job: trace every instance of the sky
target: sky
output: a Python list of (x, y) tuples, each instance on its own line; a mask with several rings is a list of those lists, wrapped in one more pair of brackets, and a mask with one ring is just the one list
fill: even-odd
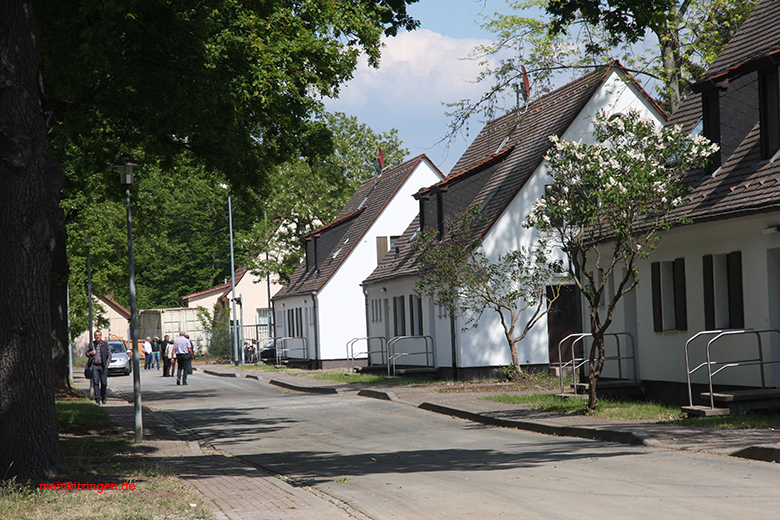
[(491, 42), (493, 35), (480, 27), (486, 15), (512, 12), (505, 0), (420, 0), (408, 7), (409, 13), (420, 22), (420, 28), (410, 32), (403, 32), (392, 38), (386, 38), (379, 69), (372, 69), (362, 60), (351, 81), (342, 86), (338, 99), (326, 100), (326, 109), (331, 112), (342, 112), (356, 117), (378, 134), (396, 128), (411, 157), (425, 153), (443, 173), (447, 174), (482, 126), (482, 122), (472, 121), (468, 136), (463, 135), (448, 147), (439, 143), (447, 132), (449, 119), (445, 114), (446, 108), (443, 103), (478, 97), (487, 89), (487, 85), (473, 83), (481, 69), (475, 60), (466, 59), (476, 46)]

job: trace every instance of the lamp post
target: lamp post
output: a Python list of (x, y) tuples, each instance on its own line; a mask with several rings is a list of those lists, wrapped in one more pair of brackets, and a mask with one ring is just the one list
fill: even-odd
[(133, 348), (133, 377), (135, 424), (135, 441), (143, 441), (143, 425), (140, 380), (140, 369), (138, 345), (137, 313), (135, 279), (133, 251), (131, 209), (130, 187), (133, 182), (133, 168), (143, 166), (143, 163), (137, 162), (128, 154), (123, 154), (111, 167), (120, 170), (120, 183), (126, 190), (127, 233), (128, 239), (129, 279), (131, 314), (131, 336)]
[[(234, 250), (233, 231), (232, 208), (232, 202), (230, 194), (228, 197), (229, 221), (230, 255), (231, 261), (231, 270), (232, 314), (231, 326), (232, 336), (231, 359), (237, 367), (239, 363), (238, 352), (239, 354), (238, 337), (238, 331), (236, 306), (235, 281)], [(226, 184), (218, 184), (222, 189), (230, 189)]]
[[(88, 279), (87, 296), (88, 300), (89, 338), (88, 351), (93, 347), (93, 313), (92, 290), (91, 256), (91, 236), (86, 236), (84, 240), (85, 242), (87, 254), (87, 269)], [(90, 390), (93, 391), (93, 380), (90, 380)], [(92, 391), (90, 393), (90, 400), (93, 396)]]

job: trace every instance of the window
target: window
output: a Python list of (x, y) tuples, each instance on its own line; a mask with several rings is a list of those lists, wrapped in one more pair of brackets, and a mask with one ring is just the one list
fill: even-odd
[(397, 297), (393, 297), (394, 317), (394, 336), (406, 336), (405, 304), (405, 299), (402, 295)]
[(658, 332), (672, 330), (687, 330), (687, 310), (685, 280), (685, 269), (684, 258), (678, 258), (673, 261), (655, 262), (651, 264), (652, 299), (654, 330)]
[(742, 285), (741, 252), (737, 251), (728, 254), (706, 255), (703, 258), (705, 328), (709, 330), (724, 329), (744, 329), (744, 313)]
[[(703, 113), (703, 135), (712, 142), (717, 144), (721, 144), (720, 120), (720, 90), (716, 88), (702, 93)], [(721, 151), (719, 150), (712, 155), (709, 163), (706, 169), (707, 173), (711, 173), (719, 167), (721, 162)]]
[(256, 310), (256, 323), (258, 327), (258, 330), (264, 331), (268, 331), (270, 314), (270, 308), (260, 308)]
[(763, 71), (759, 73), (759, 102), (761, 137), (761, 151), (763, 159), (770, 159), (780, 148), (780, 117), (778, 83), (778, 70), (776, 67)]
[(372, 308), (371, 306), (371, 322), (382, 322), (382, 317), (381, 300), (375, 299), (371, 301)]

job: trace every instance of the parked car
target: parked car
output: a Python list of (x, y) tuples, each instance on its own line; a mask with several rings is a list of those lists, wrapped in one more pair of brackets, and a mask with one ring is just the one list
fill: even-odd
[(112, 360), (108, 368), (108, 375), (129, 375), (132, 371), (132, 366), (129, 353), (123, 340), (108, 340), (107, 342), (112, 352)]
[(274, 338), (271, 338), (264, 341), (262, 347), (260, 351), (260, 359), (263, 360), (269, 359), (274, 360), (276, 357), (276, 347)]

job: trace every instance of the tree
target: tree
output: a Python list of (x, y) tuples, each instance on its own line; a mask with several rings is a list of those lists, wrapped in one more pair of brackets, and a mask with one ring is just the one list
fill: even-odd
[(381, 148), (386, 164), (399, 164), (409, 152), (400, 140), (396, 128), (379, 135), (355, 117), (340, 113), (326, 113), (323, 118), (333, 135), (333, 153), (306, 161), (293, 160), (275, 169), (270, 177), (271, 193), (264, 206), (267, 218), (257, 221), (250, 233), (238, 233), (240, 247), (254, 273), (260, 276), (272, 274), (285, 283), (300, 262), (303, 254), (303, 236), (334, 219), (361, 183), (376, 174), (374, 162), (377, 156), (377, 147)]
[(614, 46), (624, 41), (632, 43), (645, 38), (647, 30), (657, 39), (659, 63), (653, 67), (660, 77), (663, 84), (661, 94), (671, 114), (675, 111), (684, 97), (686, 89), (691, 80), (691, 73), (701, 73), (715, 58), (748, 16), (756, 4), (755, 0), (554, 0), (547, 3), (546, 10), (553, 17), (551, 28), (553, 34), (563, 32), (577, 20), (604, 27), (607, 34), (606, 44)]
[[(523, 249), (499, 255), (496, 261), (491, 261), (481, 250), (482, 237), (476, 232), (484, 218), (478, 210), (473, 209), (462, 212), (447, 224), (448, 233), (442, 240), (435, 231), (422, 231), (414, 242), (419, 268), (419, 279), (415, 285), (415, 292), (454, 313), (459, 313), (466, 317), (464, 330), (476, 327), (485, 311), (494, 311), (498, 316), (513, 360), (508, 376), (515, 380), (523, 375), (517, 351), (517, 343), (524, 339), (533, 326), (548, 313), (550, 304), (558, 297), (560, 284), (564, 282), (562, 261), (551, 261), (549, 251), (543, 241), (531, 250)], [(517, 322), (527, 309), (531, 313), (522, 325)], [(556, 288), (549, 297), (546, 288), (549, 284)]]
[[(629, 111), (625, 116), (609, 116), (599, 113), (594, 120), (596, 145), (551, 138), (552, 148), (545, 158), (552, 183), (544, 196), (536, 202), (524, 225), (536, 228), (551, 245), (560, 248), (568, 258), (567, 270), (588, 303), (590, 328), (592, 339), (588, 364), (589, 398), (588, 409), (593, 410), (596, 404), (596, 386), (605, 362), (604, 334), (612, 323), (615, 306), (621, 298), (635, 287), (639, 279), (635, 263), (638, 258), (647, 257), (660, 240), (660, 232), (685, 221), (680, 210), (686, 190), (683, 178), (689, 170), (703, 166), (717, 147), (702, 136), (692, 136), (677, 126), (657, 130), (652, 121), (642, 118), (637, 111)], [(609, 300), (605, 290), (611, 277), (615, 283), (614, 295)], [(603, 301), (604, 311), (599, 311)]]
[(225, 308), (221, 308), (220, 304), (215, 304), (210, 315), (205, 307), (201, 306), (197, 306), (197, 317), (202, 327), (207, 332), (209, 339), (208, 352), (211, 358), (229, 360), (229, 356), (231, 341), (228, 323), (229, 319), (229, 309)]
[(194, 3), (184, 0), (54, 2), (50, 0), (8, 0), (0, 4), (0, 235), (3, 241), (0, 254), (0, 400), (0, 466), (4, 477), (36, 477), (56, 470), (60, 457), (54, 406), (52, 330), (64, 330), (55, 323), (64, 316), (64, 291), (53, 301), (52, 287), (62, 288), (67, 276), (63, 216), (58, 204), (64, 177), (49, 149), (60, 159), (72, 148), (80, 150), (94, 167), (83, 173), (109, 175), (107, 166), (120, 152), (143, 150), (146, 163), (153, 157), (173, 157), (186, 150), (231, 181), (232, 186), (262, 190), (265, 168), (292, 158), (329, 150), (329, 137), (322, 124), (310, 117), (322, 108), (318, 96), (337, 94), (339, 85), (351, 76), (361, 51), (373, 65), (378, 64), (381, 34), (394, 35), (400, 27), (414, 28), (417, 23), (406, 14), (406, 5), (414, 0), (306, 0), (295, 2), (272, 0), (247, 4), (238, 0), (209, 0)]
[(700, 77), (751, 12), (757, 0), (598, 0), (525, 0), (511, 3), (517, 14), (496, 15), (482, 26), (496, 35), (497, 42), (477, 47), (471, 57), (486, 67), (475, 80), (492, 83), (478, 100), (464, 99), (448, 104), (451, 121), (446, 139), (453, 139), (467, 126), (472, 115), (490, 120), (509, 106), (520, 105), (523, 80), (522, 66), (526, 67), (532, 96), (551, 90), (554, 82), (562, 73), (580, 74), (580, 69), (595, 67), (616, 59), (642, 79), (652, 79), (660, 104), (672, 114), (688, 91), (690, 83)]

